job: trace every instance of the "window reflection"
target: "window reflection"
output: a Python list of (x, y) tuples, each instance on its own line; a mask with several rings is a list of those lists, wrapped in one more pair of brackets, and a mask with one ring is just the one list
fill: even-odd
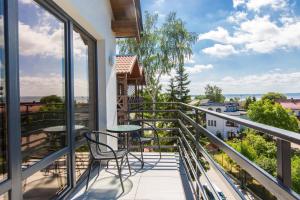
[(48, 155), (66, 146), (65, 96), (65, 73), (64, 68), (65, 64), (64, 47), (64, 23), (32, 0), (25, 1), (19, 0), (19, 48), (20, 52), (19, 57), (20, 73), (20, 98), (21, 102), (20, 106), (21, 118), (22, 144), (23, 170), (34, 164)]
[(89, 148), (87, 144), (84, 145), (76, 149), (75, 153), (76, 165), (76, 182), (82, 175), (87, 170), (89, 163), (89, 156), (90, 156), (89, 152)]
[(66, 188), (67, 184), (67, 156), (63, 156), (46, 167), (23, 181), (23, 199), (25, 200), (40, 199), (44, 200), (51, 199), (56, 199), (61, 192)]
[(6, 155), (7, 149), (7, 141), (6, 116), (6, 96), (5, 75), (5, 59), (4, 38), (4, 13), (3, 0), (0, 0), (0, 182), (6, 179), (7, 177), (7, 153)]
[(82, 33), (76, 29), (73, 32), (73, 41), (74, 53), (73, 57), (74, 63), (74, 84), (75, 120), (75, 124), (76, 140), (83, 138), (83, 133), (87, 130), (93, 130), (95, 127), (95, 103), (94, 88), (93, 86), (95, 73), (94, 72), (94, 64), (95, 66), (94, 57), (94, 42)]

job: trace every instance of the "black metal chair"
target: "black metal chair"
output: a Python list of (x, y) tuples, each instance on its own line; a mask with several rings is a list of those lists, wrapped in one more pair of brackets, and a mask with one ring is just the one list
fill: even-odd
[[(143, 128), (138, 135), (135, 136), (134, 140), (138, 141), (140, 145), (141, 153), (141, 158), (143, 162), (142, 162), (144, 165), (143, 151), (144, 153), (144, 147), (146, 143), (149, 143), (153, 141), (157, 143), (159, 149), (160, 157), (161, 160), (161, 149), (160, 142), (157, 129), (152, 125), (151, 124), (144, 121), (135, 121), (133, 124), (142, 126)], [(145, 135), (145, 131), (149, 131), (149, 129), (152, 133), (152, 135), (148, 136)], [(148, 129), (145, 129), (145, 125), (148, 126)]]
[[(106, 161), (115, 160), (116, 162), (118, 173), (122, 188), (123, 193), (124, 191), (124, 187), (122, 178), (121, 174), (121, 170), (123, 163), (124, 158), (126, 157), (126, 159), (128, 166), (130, 174), (131, 176), (131, 170), (128, 158), (128, 153), (127, 149), (125, 149), (113, 150), (113, 148), (106, 144), (99, 142), (99, 136), (101, 135), (105, 135), (111, 137), (117, 138), (119, 137), (104, 132), (98, 131), (94, 131), (92, 132), (88, 132), (84, 134), (87, 140), (90, 152), (90, 159), (88, 177), (86, 185), (86, 190), (87, 190), (89, 182), (91, 170), (94, 163), (97, 162), (99, 163), (99, 166), (101, 166), (101, 161), (105, 160)], [(103, 147), (108, 149), (104, 150), (100, 148)], [(121, 159), (121, 164), (119, 164), (119, 159)], [(99, 171), (101, 170), (98, 170), (98, 177), (99, 175)]]

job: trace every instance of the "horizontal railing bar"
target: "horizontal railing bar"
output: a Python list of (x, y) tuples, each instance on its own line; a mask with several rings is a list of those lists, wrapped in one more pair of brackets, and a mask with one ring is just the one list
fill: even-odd
[(259, 131), (279, 138), (290, 142), (300, 144), (300, 134), (298, 133), (282, 129), (267, 125), (255, 122), (245, 119), (220, 113), (199, 107), (188, 105), (183, 103), (179, 103), (182, 105), (195, 110), (201, 111), (214, 116), (217, 117), (227, 120), (232, 121), (237, 123), (248, 127)]
[(51, 154), (45, 158), (41, 160), (37, 163), (31, 166), (23, 171), (22, 172), (22, 180), (26, 179), (27, 178), (37, 172), (41, 169), (45, 168), (56, 160), (58, 159), (69, 152), (69, 148), (67, 147), (64, 148), (59, 150)]
[(171, 112), (175, 112), (179, 110), (177, 109), (165, 110), (161, 110), (155, 109), (157, 110), (128, 110), (129, 113), (151, 113), (164, 112), (168, 113)]
[[(229, 184), (228, 186), (232, 189), (234, 193), (236, 198), (238, 198), (245, 199), (243, 194), (238, 190), (232, 181), (233, 180), (230, 180), (220, 167), (219, 168), (214, 160), (213, 160), (202, 146), (195, 138), (192, 134), (185, 126), (180, 119), (179, 122), (180, 125), (190, 137), (190, 138), (194, 143), (198, 152), (200, 152), (205, 158), (214, 168), (222, 177), (226, 179), (226, 180)], [(182, 137), (185, 139), (185, 137), (182, 132), (180, 132)]]
[(179, 112), (183, 118), (193, 125), (196, 129), (207, 136), (210, 140), (212, 142), (216, 145), (226, 153), (236, 162), (251, 175), (265, 187), (276, 196), (280, 199), (300, 199), (300, 196), (293, 191), (289, 188), (284, 185), (283, 185), (281, 181), (277, 180), (261, 168), (230, 146), (217, 137), (202, 126), (197, 123), (192, 119), (188, 116), (183, 113), (184, 112), (179, 111)]
[[(214, 188), (211, 183), (211, 182), (202, 166), (196, 157), (196, 156), (193, 151), (185, 137), (183, 135), (181, 131), (181, 136), (183, 136), (183, 138), (191, 153), (194, 161), (197, 166), (197, 167), (205, 177), (209, 184), (212, 189), (213, 187), (214, 196), (215, 196), (219, 199)], [(200, 181), (196, 175), (196, 178), (199, 183), (199, 187), (201, 190), (202, 195), (207, 199), (208, 199), (208, 198), (201, 183), (200, 182)], [(184, 146), (182, 141), (180, 137), (179, 140), (183, 147)], [(186, 151), (185, 148), (184, 150)]]
[(5, 181), (0, 183), (0, 196), (5, 193), (9, 191), (11, 188), (12, 184), (10, 179), (6, 180)]
[(157, 122), (161, 122), (159, 121), (168, 122), (174, 122), (175, 121), (176, 123), (177, 119), (164, 119), (166, 118), (162, 119), (149, 119), (143, 118), (145, 119), (132, 119), (129, 121), (134, 121), (132, 122), (137, 121), (142, 121)]
[(193, 190), (194, 197), (197, 197), (194, 199), (198, 199), (198, 196), (196, 191), (195, 186), (193, 183), (193, 182), (190, 172), (188, 171), (188, 167), (183, 155), (181, 154), (183, 154), (181, 149), (179, 146), (179, 152), (181, 159), (182, 162), (184, 166), (184, 168), (188, 177), (190, 184)]

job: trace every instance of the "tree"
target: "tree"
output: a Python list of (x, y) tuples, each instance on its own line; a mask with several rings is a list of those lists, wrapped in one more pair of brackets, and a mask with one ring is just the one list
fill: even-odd
[(176, 102), (177, 101), (176, 96), (176, 87), (174, 82), (174, 78), (171, 78), (167, 89), (168, 99), (168, 100), (172, 102)]
[(179, 66), (176, 71), (175, 79), (176, 83), (176, 97), (179, 102), (185, 103), (189, 103), (191, 99), (191, 96), (189, 95), (190, 89), (189, 91), (188, 86), (190, 82), (188, 79), (188, 73), (186, 73), (184, 68), (183, 66)]
[(263, 100), (263, 101), (268, 99), (269, 100), (273, 103), (275, 103), (276, 100), (286, 100), (287, 98), (287, 96), (281, 93), (273, 92), (269, 92), (263, 95), (261, 100)]
[(50, 104), (61, 103), (63, 102), (62, 98), (56, 95), (51, 95), (43, 97), (40, 99), (40, 103), (46, 104)]
[(172, 12), (166, 17), (166, 20), (161, 27), (157, 27), (158, 15), (156, 14), (152, 15), (148, 12), (145, 12), (145, 17), (141, 39), (138, 43), (135, 39), (124, 39), (118, 41), (119, 50), (120, 54), (136, 54), (145, 71), (146, 85), (144, 89), (151, 97), (153, 103), (157, 102), (157, 96), (160, 86), (160, 80), (162, 75), (170, 73), (171, 69), (177, 68), (179, 66), (184, 65), (184, 58), (192, 56), (192, 45), (197, 41), (197, 35), (194, 33), (188, 32), (182, 20), (176, 17), (176, 13)]
[(266, 100), (261, 100), (251, 104), (247, 112), (248, 117), (252, 120), (261, 123), (280, 128), (288, 130), (297, 132), (299, 129), (298, 121), (296, 117), (291, 111), (284, 108), (279, 104), (278, 103), (274, 103), (268, 99)]
[(246, 96), (244, 107), (244, 109), (248, 110), (248, 109), (251, 103), (252, 104), (254, 102), (256, 102), (256, 99), (254, 95), (252, 98), (249, 96), (247, 98)]
[(222, 89), (216, 86), (217, 85), (212, 86), (208, 84), (207, 86), (206, 84), (205, 91), (206, 98), (207, 98), (212, 101), (215, 102), (223, 103), (225, 101), (225, 97), (222, 93)]

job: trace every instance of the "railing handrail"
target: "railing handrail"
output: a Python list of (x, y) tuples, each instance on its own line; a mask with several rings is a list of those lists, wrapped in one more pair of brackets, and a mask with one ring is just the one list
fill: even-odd
[(279, 128), (264, 124), (245, 119), (234, 116), (227, 115), (222, 113), (220, 113), (206, 109), (199, 107), (193, 106), (178, 102), (182, 105), (190, 108), (196, 110), (224, 119), (235, 122), (239, 124), (244, 125), (248, 127), (259, 131), (279, 138), (286, 141), (298, 144), (300, 144), (300, 134), (296, 132), (291, 131)]
[[(300, 133), (295, 132), (279, 128), (264, 124), (245, 119), (240, 118), (235, 116), (225, 115), (227, 114), (220, 113), (203, 108), (186, 104), (185, 103), (177, 102), (157, 102), (153, 103), (149, 102), (143, 102), (143, 104), (176, 104), (184, 106), (189, 108), (195, 110), (209, 114), (227, 120), (235, 122), (239, 124), (244, 125), (250, 128), (254, 129), (272, 136), (277, 137), (283, 140), (290, 142), (295, 143), (300, 145)], [(171, 112), (179, 109), (172, 109), (170, 110), (166, 110), (160, 111), (163, 112)], [(140, 112), (151, 112), (150, 110), (146, 110), (146, 111), (140, 109), (135, 111)], [(138, 104), (140, 103), (129, 103), (132, 105)], [(130, 113), (133, 110), (129, 110)], [(159, 110), (155, 112), (160, 112)]]

